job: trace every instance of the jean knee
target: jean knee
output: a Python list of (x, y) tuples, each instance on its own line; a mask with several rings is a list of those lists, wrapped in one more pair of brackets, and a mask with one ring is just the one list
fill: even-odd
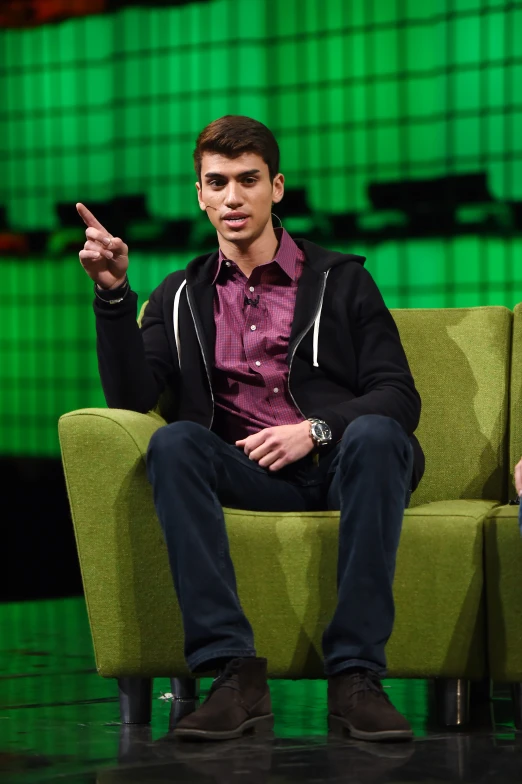
[(207, 439), (210, 431), (204, 426), (194, 422), (182, 420), (172, 423), (159, 428), (152, 436), (149, 442), (147, 453), (147, 462), (167, 453), (170, 455), (184, 453), (180, 447), (186, 448), (187, 445), (200, 442)]
[(347, 426), (342, 439), (343, 446), (350, 445), (357, 443), (357, 445), (380, 450), (396, 446), (408, 440), (406, 433), (400, 424), (393, 418), (381, 415), (373, 414), (367, 414), (359, 417)]

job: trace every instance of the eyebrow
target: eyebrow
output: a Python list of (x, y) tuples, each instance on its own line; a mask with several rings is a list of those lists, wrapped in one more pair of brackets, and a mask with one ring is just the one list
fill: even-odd
[[(255, 174), (260, 173), (260, 169), (252, 169), (240, 173), (237, 177), (242, 177), (249, 176)], [(204, 175), (206, 179), (215, 178), (225, 178), (225, 174), (214, 172), (210, 172)]]

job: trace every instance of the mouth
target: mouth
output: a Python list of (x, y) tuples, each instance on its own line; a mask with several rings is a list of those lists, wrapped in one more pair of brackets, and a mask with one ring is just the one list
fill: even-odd
[(224, 222), (229, 228), (237, 230), (243, 228), (246, 224), (249, 216), (242, 213), (228, 213), (223, 219)]

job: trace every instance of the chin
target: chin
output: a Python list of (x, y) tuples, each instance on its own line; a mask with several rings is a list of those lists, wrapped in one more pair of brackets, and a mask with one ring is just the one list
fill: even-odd
[(225, 232), (221, 232), (221, 236), (226, 240), (230, 242), (247, 242), (257, 238), (258, 234), (251, 229), (237, 231), (229, 230)]

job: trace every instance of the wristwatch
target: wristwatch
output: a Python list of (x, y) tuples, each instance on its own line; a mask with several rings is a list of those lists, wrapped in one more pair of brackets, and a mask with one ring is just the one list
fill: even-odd
[(326, 421), (315, 418), (311, 418), (308, 420), (310, 423), (310, 435), (316, 447), (322, 448), (329, 445), (332, 440), (332, 432)]

